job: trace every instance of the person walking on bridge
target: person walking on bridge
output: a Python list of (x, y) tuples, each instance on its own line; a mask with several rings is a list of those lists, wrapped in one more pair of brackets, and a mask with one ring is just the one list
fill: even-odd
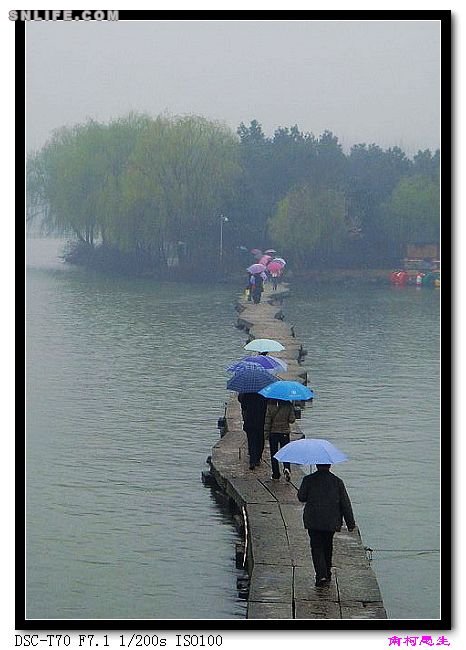
[(310, 538), (311, 554), (316, 575), (315, 580), (316, 586), (323, 586), (329, 583), (331, 579), (331, 573), (334, 533), (341, 530), (343, 518), (349, 531), (355, 530), (355, 523), (351, 503), (342, 479), (330, 472), (331, 464), (316, 464), (317, 471), (304, 477), (297, 494), (298, 499), (306, 504), (303, 513), (304, 526), (307, 530)]
[(264, 447), (264, 421), (267, 404), (267, 400), (257, 392), (238, 393), (238, 399), (241, 405), (243, 424), (243, 429), (247, 435), (249, 459), (249, 469), (253, 470), (260, 464)]
[(251, 290), (252, 297), (254, 304), (260, 303), (263, 290), (264, 290), (264, 282), (261, 273), (257, 273), (253, 275), (253, 284)]
[[(272, 470), (272, 479), (277, 481), (280, 477), (279, 463), (274, 457), (280, 448), (290, 442), (290, 424), (295, 422), (295, 412), (292, 402), (278, 399), (269, 399), (265, 416), (264, 431), (265, 439), (269, 439)], [(286, 481), (290, 482), (290, 463), (284, 462), (284, 474)]]

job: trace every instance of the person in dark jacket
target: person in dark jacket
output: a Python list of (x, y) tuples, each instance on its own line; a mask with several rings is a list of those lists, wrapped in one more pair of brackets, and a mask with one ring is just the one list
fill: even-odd
[(355, 530), (355, 523), (351, 503), (344, 484), (340, 478), (330, 472), (330, 464), (316, 464), (317, 471), (304, 477), (297, 494), (299, 501), (306, 503), (303, 513), (304, 526), (309, 532), (312, 558), (316, 576), (316, 586), (323, 586), (331, 581), (331, 571), (334, 533), (341, 530), (343, 518), (349, 531)]
[(267, 399), (258, 393), (238, 393), (238, 399), (241, 405), (243, 424), (243, 429), (246, 433), (248, 442), (249, 464), (249, 469), (252, 470), (260, 464), (264, 445), (264, 423), (267, 404)]
[(253, 275), (254, 282), (252, 288), (251, 286), (251, 291), (252, 297), (254, 304), (260, 303), (261, 298), (264, 287), (263, 279), (261, 274), (259, 273)]
[(248, 272), (247, 288), (246, 286), (247, 295), (247, 299), (248, 301), (252, 301), (253, 278), (253, 274), (249, 273)]

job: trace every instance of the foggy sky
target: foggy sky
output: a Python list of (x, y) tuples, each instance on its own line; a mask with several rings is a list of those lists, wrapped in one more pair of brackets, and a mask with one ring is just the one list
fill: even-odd
[(28, 149), (41, 147), (55, 128), (84, 121), (89, 117), (104, 122), (132, 111), (160, 114), (196, 114), (224, 122), (235, 131), (240, 123), (258, 119), (268, 136), (278, 127), (297, 124), (300, 129), (319, 135), (326, 129), (333, 131), (347, 151), (354, 143), (376, 143), (383, 147), (400, 146), (410, 157), (419, 149), (440, 147), (440, 23), (436, 21), (249, 21), (202, 21), (30, 22), (26, 24), (26, 128)]

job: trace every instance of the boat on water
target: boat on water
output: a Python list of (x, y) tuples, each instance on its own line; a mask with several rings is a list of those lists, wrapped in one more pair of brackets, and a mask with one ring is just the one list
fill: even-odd
[(390, 281), (392, 285), (399, 286), (414, 285), (420, 287), (440, 287), (440, 260), (412, 259), (405, 259), (402, 268), (395, 270), (390, 273)]

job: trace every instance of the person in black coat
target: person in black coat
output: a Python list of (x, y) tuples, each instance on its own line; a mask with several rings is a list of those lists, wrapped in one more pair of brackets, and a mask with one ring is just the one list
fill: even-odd
[(267, 399), (258, 393), (238, 393), (238, 399), (241, 405), (243, 421), (243, 429), (246, 433), (248, 442), (249, 464), (249, 469), (254, 470), (255, 466), (260, 464), (264, 446), (264, 424), (267, 405)]
[(304, 477), (297, 494), (299, 501), (306, 503), (303, 513), (304, 526), (309, 532), (312, 558), (316, 576), (316, 586), (322, 586), (331, 581), (331, 571), (334, 533), (341, 530), (343, 518), (349, 531), (355, 530), (355, 523), (351, 503), (344, 484), (340, 478), (330, 472), (330, 464), (316, 464), (317, 471)]
[(264, 284), (262, 275), (259, 273), (253, 275), (254, 281), (251, 292), (254, 304), (260, 303), (263, 290), (264, 290)]

